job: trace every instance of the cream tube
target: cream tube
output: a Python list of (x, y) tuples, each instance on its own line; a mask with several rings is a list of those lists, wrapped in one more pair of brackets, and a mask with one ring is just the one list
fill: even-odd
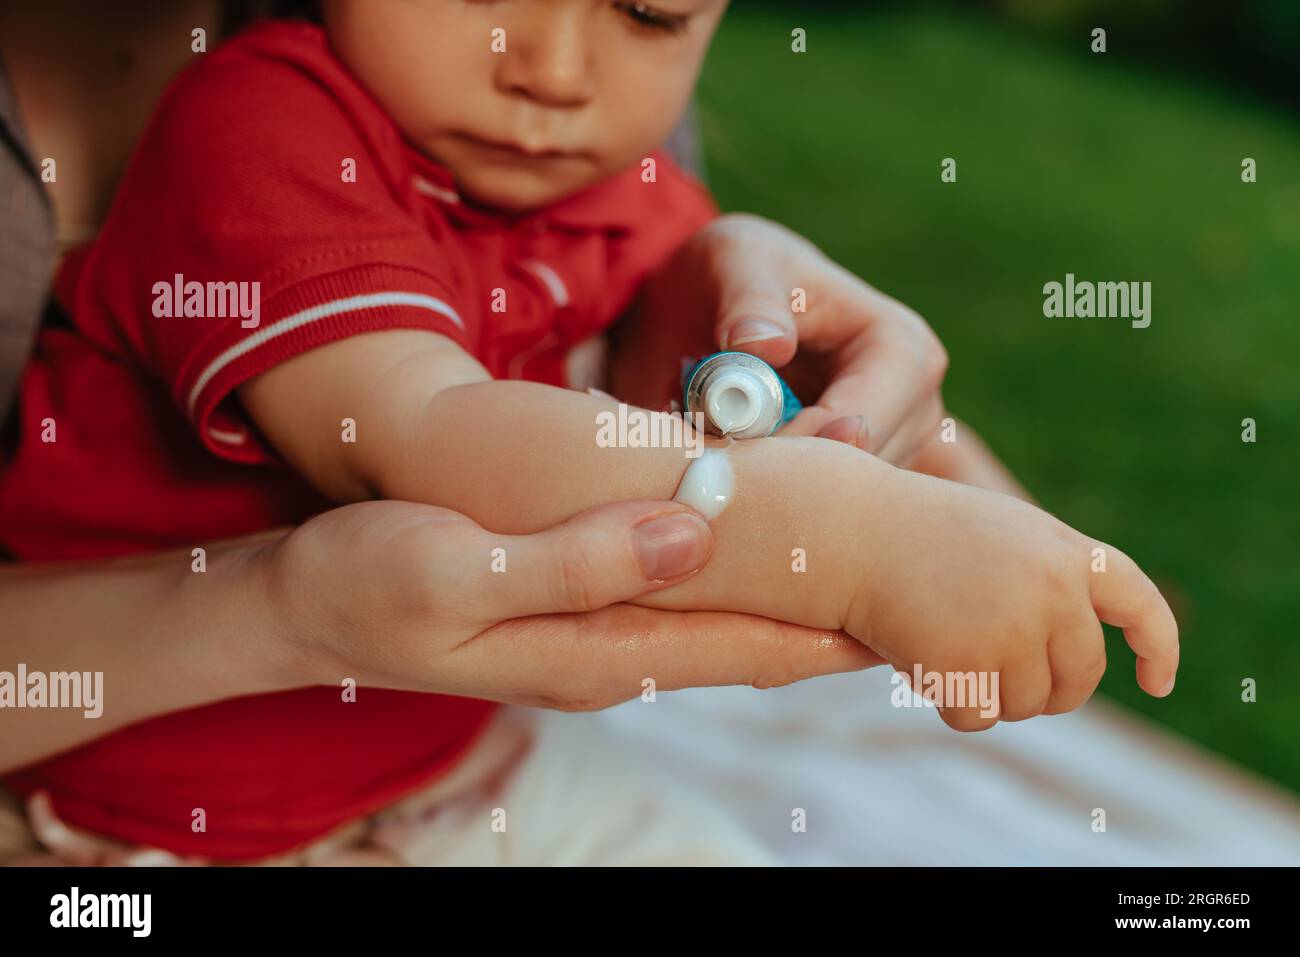
[(706, 432), (738, 439), (748, 439), (771, 435), (791, 420), (802, 408), (799, 400), (772, 367), (758, 357), (738, 352), (723, 352), (704, 357), (683, 373), (683, 405), (684, 415), (693, 420), (696, 413), (702, 415)]
[(723, 512), (734, 495), (735, 479), (733, 470), (725, 447), (705, 448), (702, 453), (687, 469), (674, 496), (674, 500), (695, 509), (711, 522)]

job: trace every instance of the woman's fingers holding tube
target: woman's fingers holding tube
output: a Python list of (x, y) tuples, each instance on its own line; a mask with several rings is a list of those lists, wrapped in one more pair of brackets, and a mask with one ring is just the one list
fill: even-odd
[(845, 443), (876, 455), (892, 464), (905, 466), (932, 437), (938, 438), (944, 415), (944, 407), (941, 399), (936, 395), (925, 397), (918, 407), (910, 411), (906, 418), (896, 424), (890, 439), (882, 445), (876, 442), (872, 427), (866, 416), (853, 414), (847, 415), (819, 404), (805, 407), (777, 434), (784, 436), (815, 436)]
[(866, 418), (860, 415), (841, 415), (819, 406), (806, 406), (777, 434), (784, 436), (814, 436), (841, 442), (865, 450), (869, 448), (869, 432)]
[(720, 350), (748, 352), (779, 368), (791, 360), (798, 346), (798, 328), (790, 308), (789, 265), (792, 242), (788, 232), (756, 217), (732, 216), (723, 217), (697, 234), (697, 244), (701, 244), (705, 275), (716, 301), (715, 340)]
[(891, 464), (907, 467), (921, 449), (933, 438), (940, 437), (946, 418), (945, 407), (941, 396), (937, 393), (922, 399), (918, 405), (911, 410), (895, 431), (891, 439), (874, 449), (874, 454)]

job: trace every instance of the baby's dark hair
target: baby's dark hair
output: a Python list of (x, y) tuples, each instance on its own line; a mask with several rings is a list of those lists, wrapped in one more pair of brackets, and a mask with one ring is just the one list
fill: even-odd
[(266, 17), (301, 19), (318, 23), (322, 20), (319, 0), (223, 0), (221, 7), (221, 31), (223, 36), (231, 36), (256, 19)]
[(315, 22), (321, 22), (322, 17), (320, 0), (272, 0), (272, 16), (287, 18), (305, 19)]

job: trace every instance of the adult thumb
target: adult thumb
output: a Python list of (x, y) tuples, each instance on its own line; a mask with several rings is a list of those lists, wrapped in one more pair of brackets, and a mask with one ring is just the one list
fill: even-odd
[(498, 592), (493, 606), (501, 619), (541, 614), (591, 611), (663, 588), (688, 578), (706, 564), (713, 551), (712, 535), (706, 520), (697, 512), (678, 503), (634, 501), (604, 505), (585, 512), (553, 528), (532, 535), (506, 537), (501, 572), (491, 575), (490, 586)]
[(729, 271), (725, 259), (718, 267), (722, 272), (714, 278), (720, 287), (718, 295), (718, 310), (715, 320), (715, 336), (720, 349), (727, 351), (742, 351), (756, 356), (777, 367), (783, 366), (793, 358), (798, 345), (798, 330), (790, 307), (789, 292), (778, 285), (771, 274), (752, 262), (732, 263)]

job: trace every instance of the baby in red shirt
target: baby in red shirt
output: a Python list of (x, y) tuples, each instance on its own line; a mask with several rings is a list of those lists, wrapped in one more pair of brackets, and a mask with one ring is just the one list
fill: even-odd
[[(657, 150), (684, 109), (725, 0), (664, 0), (656, 3), (325, 0), (323, 25), (275, 21), (250, 30), (206, 57), (172, 84), (139, 147), (99, 239), (59, 282), (75, 328), (48, 332), (23, 384), (21, 446), (0, 483), (2, 543), (24, 560), (91, 557), (185, 545), (303, 519), (331, 502), (383, 497), (449, 506), (499, 534), (507, 561), (511, 536), (549, 527), (599, 502), (672, 497), (690, 463), (681, 448), (609, 447), (596, 439), (611, 399), (557, 386), (579, 385), (577, 356), (632, 305), (645, 280), (717, 212), (705, 191)], [(1145, 688), (1166, 694), (1178, 658), (1173, 618), (1129, 559), (1109, 548), (1111, 575), (1089, 576), (1095, 543), (1024, 503), (895, 469), (847, 444), (782, 436), (723, 447), (732, 499), (714, 524), (718, 551), (704, 572), (644, 600), (655, 607), (744, 611), (855, 635), (904, 672), (917, 668), (1001, 673), (1000, 714), (1015, 717), (1077, 706), (1097, 683), (1101, 617), (1128, 627)], [(338, 674), (309, 674), (301, 691), (243, 698), (143, 722), (7, 778), (17, 791), (48, 790), (62, 819), (107, 835), (216, 859), (255, 858), (292, 848), (393, 801), (460, 760), (492, 714), (490, 703), (394, 690), (366, 691), (363, 704), (340, 702)], [(668, 330), (677, 317), (644, 307), (640, 328)], [(791, 574), (793, 549), (812, 557), (813, 574)], [(644, 379), (659, 381), (666, 370), (647, 356)], [(191, 829), (192, 809), (206, 808), (206, 831)]]

